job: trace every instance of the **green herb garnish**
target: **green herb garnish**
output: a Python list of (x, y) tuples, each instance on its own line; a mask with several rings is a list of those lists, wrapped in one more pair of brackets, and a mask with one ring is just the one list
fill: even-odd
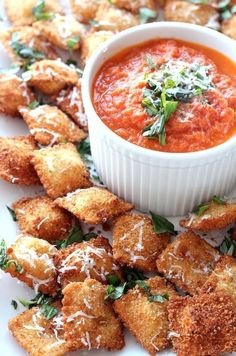
[(68, 40), (67, 41), (67, 48), (69, 53), (72, 54), (73, 51), (75, 46), (79, 43), (81, 36), (79, 35), (76, 36)]
[(119, 278), (115, 275), (109, 275), (106, 277), (107, 281), (110, 285), (117, 286), (121, 283), (120, 282)]
[(236, 241), (231, 238), (230, 236), (226, 236), (218, 248), (218, 249), (221, 254), (225, 254), (231, 256), (233, 256), (236, 249)]
[(35, 101), (31, 102), (28, 106), (28, 108), (32, 110), (38, 107), (40, 104), (38, 101)]
[(15, 310), (17, 309), (18, 305), (18, 304), (14, 299), (13, 301), (12, 299), (11, 304)]
[(54, 14), (49, 12), (45, 12), (45, 1), (43, 0), (39, 0), (36, 5), (33, 9), (32, 13), (33, 13), (35, 20), (51, 20), (55, 16)]
[(18, 221), (17, 220), (16, 214), (15, 211), (8, 206), (6, 206), (14, 222)]
[(154, 229), (155, 232), (158, 233), (169, 233), (174, 235), (176, 234), (174, 226), (171, 222), (164, 217), (155, 214), (151, 212), (150, 212)]
[[(76, 145), (77, 149), (80, 154), (81, 158), (86, 161), (89, 160), (91, 160), (91, 152), (90, 144), (89, 142), (84, 140), (85, 141), (83, 141)], [(88, 157), (89, 155), (90, 157)]]
[(12, 265), (14, 265), (16, 270), (18, 273), (22, 273), (23, 272), (23, 268), (14, 260), (10, 260), (7, 251), (7, 247), (6, 243), (4, 239), (3, 238), (0, 242), (0, 269), (5, 270), (11, 266)]
[(157, 12), (148, 8), (145, 7), (141, 7), (143, 8), (140, 8), (139, 13), (140, 23), (143, 24), (147, 23), (149, 20), (156, 19), (157, 17)]
[(106, 292), (105, 299), (111, 298), (109, 299), (114, 300), (118, 299), (125, 293), (126, 283), (122, 284), (124, 285), (117, 286), (109, 285), (106, 290)]
[(83, 240), (85, 241), (89, 241), (89, 240), (98, 236), (98, 234), (94, 232), (89, 232), (91, 233), (87, 233), (83, 235)]
[(152, 70), (157, 68), (157, 66), (154, 62), (151, 56), (147, 54), (145, 57), (146, 62), (149, 68), (152, 69)]
[(18, 299), (21, 304), (25, 307), (28, 307), (29, 309), (36, 306), (41, 306), (41, 311), (42, 313), (46, 318), (48, 320), (54, 317), (58, 312), (58, 310), (54, 307), (49, 304), (56, 300), (56, 298), (50, 297), (41, 293), (38, 293), (34, 298), (28, 301), (22, 298), (20, 298)]
[(92, 232), (85, 234), (83, 234), (83, 232), (81, 228), (77, 226), (74, 226), (70, 231), (68, 235), (64, 240), (60, 240), (56, 242), (56, 245), (57, 249), (61, 249), (65, 248), (74, 243), (79, 243), (83, 241), (89, 241), (89, 240), (98, 236), (96, 233)]
[(209, 209), (210, 205), (211, 204), (205, 203), (201, 204), (200, 204), (193, 213), (196, 215), (200, 216), (204, 214), (205, 211)]
[(226, 201), (221, 198), (217, 196), (213, 196), (212, 201), (213, 202), (220, 205), (225, 205), (226, 203)]
[(231, 6), (231, 0), (223, 0), (219, 2), (217, 7), (220, 13), (220, 17), (221, 21), (223, 21), (228, 19), (232, 17), (236, 12), (236, 5)]

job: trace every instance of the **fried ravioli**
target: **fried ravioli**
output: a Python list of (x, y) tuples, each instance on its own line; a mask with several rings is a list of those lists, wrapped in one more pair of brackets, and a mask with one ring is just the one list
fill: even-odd
[(20, 234), (17, 239), (7, 250), (7, 255), (9, 260), (12, 261), (4, 271), (10, 273), (12, 277), (15, 277), (27, 284), (30, 287), (35, 289), (36, 293), (39, 291), (45, 294), (56, 295), (57, 291), (56, 272), (53, 262), (53, 257), (57, 251), (55, 247), (44, 240), (33, 237), (25, 234)]
[(158, 272), (163, 274), (167, 279), (174, 283), (180, 288), (192, 295), (196, 294), (206, 281), (213, 269), (220, 256), (217, 250), (215, 249), (202, 239), (190, 231), (181, 234), (170, 244), (167, 247), (157, 259), (157, 266)]
[(78, 79), (78, 75), (74, 69), (64, 63), (60, 60), (42, 60), (39, 62), (37, 62), (32, 65), (27, 73), (27, 83), (31, 86), (42, 92), (43, 94), (48, 95), (56, 94), (65, 87), (77, 84)]
[[(167, 311), (168, 300), (163, 298), (162, 302), (154, 301), (149, 301), (146, 292), (137, 285), (134, 289), (130, 289), (124, 296), (114, 302), (114, 309), (124, 323), (140, 344), (147, 350), (149, 354), (153, 355), (169, 346), (168, 334), (169, 326)], [(163, 279), (159, 277), (155, 277), (144, 282), (151, 288), (151, 293), (154, 295), (160, 295), (160, 299), (164, 295), (168, 295), (168, 298), (172, 299), (176, 294), (173, 288)]]
[(88, 1), (80, 0), (70, 0), (71, 9), (73, 14), (78, 20), (87, 24), (92, 20), (93, 20), (100, 5), (104, 0), (92, 0)]
[(130, 1), (124, 0), (112, 0), (112, 4), (117, 7), (120, 8), (130, 11), (134, 13), (138, 13), (141, 8), (147, 8), (152, 10), (156, 10), (156, 4), (154, 0), (134, 0)]
[(35, 170), (31, 162), (32, 155), (37, 149), (36, 143), (33, 137), (29, 135), (30, 136), (22, 136), (7, 138), (9, 137), (0, 137), (0, 178), (13, 184), (30, 185), (41, 184)]
[(82, 50), (81, 57), (85, 64), (86, 63), (96, 49), (97, 49), (106, 41), (114, 36), (114, 32), (110, 31), (90, 31), (85, 37), (82, 42)]
[(222, 32), (226, 35), (230, 37), (235, 40), (236, 40), (236, 16), (234, 13), (234, 15), (230, 17), (230, 18), (223, 21), (221, 28)]
[(69, 347), (73, 349), (85, 350), (98, 349), (106, 349), (110, 351), (123, 349), (124, 344), (124, 338), (122, 332), (122, 328), (120, 323), (116, 317), (112, 308), (110, 301), (104, 299), (106, 291), (106, 287), (96, 280), (88, 279), (83, 282), (71, 283), (63, 289), (63, 307), (65, 339)]
[(118, 261), (119, 263), (133, 267), (143, 271), (156, 271), (156, 260), (158, 256), (166, 247), (170, 241), (170, 234), (159, 234), (155, 233), (151, 219), (149, 217), (142, 215), (127, 215), (129, 214), (120, 216), (116, 220), (113, 229), (113, 249), (114, 259)]
[(17, 221), (19, 225), (21, 231), (25, 233), (33, 236), (39, 238), (44, 239), (52, 243), (58, 240), (65, 238), (68, 234), (72, 226), (72, 218), (70, 214), (65, 210), (60, 208), (54, 204), (52, 199), (47, 196), (40, 196), (33, 198), (23, 198), (15, 202), (12, 207), (16, 215)]
[(26, 83), (21, 80), (20, 78), (15, 75), (5, 74), (0, 74), (0, 112), (6, 115), (16, 117), (20, 116), (18, 109), (19, 106), (25, 106), (30, 104), (34, 100), (34, 96), (30, 88), (27, 87)]
[(79, 188), (86, 188), (91, 186), (89, 174), (75, 146), (71, 143), (67, 143), (65, 144), (60, 144), (45, 148), (33, 153), (32, 162), (47, 193), (52, 198), (56, 198), (62, 196)]
[(207, 203), (208, 207), (201, 215), (197, 215), (193, 214), (190, 218), (180, 220), (180, 226), (190, 229), (200, 230), (204, 231), (215, 230), (224, 228), (228, 225), (236, 221), (236, 204), (228, 204), (230, 203), (223, 204), (219, 204), (212, 202)]
[(169, 304), (170, 336), (172, 340), (174, 350), (178, 355), (185, 356), (216, 356), (228, 352), (232, 352), (236, 350), (236, 312), (230, 297), (216, 292), (211, 294), (204, 294), (193, 297), (177, 297), (172, 299)]
[(76, 216), (79, 219), (89, 224), (98, 224), (103, 223), (121, 214), (132, 210), (133, 205), (124, 201), (104, 188), (92, 187), (87, 189), (79, 190), (67, 195), (66, 197), (59, 198), (55, 201), (58, 205), (66, 209)]
[(19, 110), (29, 128), (30, 132), (38, 143), (45, 146), (51, 146), (56, 143), (67, 142), (79, 142), (87, 137), (86, 133), (73, 123), (68, 117), (68, 116), (55, 106), (45, 105), (41, 105), (34, 109), (30, 109), (26, 107), (20, 107)]
[(77, 39), (73, 43), (73, 50), (78, 50), (80, 46), (80, 38), (84, 35), (85, 31), (84, 26), (77, 21), (74, 17), (70, 16), (63, 16), (56, 14), (52, 19), (47, 21), (43, 20), (35, 22), (33, 25), (33, 27), (40, 31), (41, 35), (46, 39), (53, 45), (63, 50), (67, 51), (69, 46), (68, 44), (70, 40)]
[(89, 241), (74, 244), (58, 251), (54, 258), (54, 263), (58, 271), (58, 281), (63, 288), (71, 282), (81, 282), (88, 278), (96, 279), (102, 283), (107, 284), (107, 275), (116, 275), (121, 281), (122, 277), (120, 269), (113, 259), (111, 246), (106, 238), (100, 236)]
[(40, 307), (35, 307), (27, 310), (11, 319), (8, 324), (8, 328), (16, 340), (24, 350), (32, 356), (48, 356), (50, 353), (50, 356), (63, 356), (69, 349), (64, 339), (64, 332), (62, 324), (62, 314), (60, 313), (48, 321), (42, 313)]

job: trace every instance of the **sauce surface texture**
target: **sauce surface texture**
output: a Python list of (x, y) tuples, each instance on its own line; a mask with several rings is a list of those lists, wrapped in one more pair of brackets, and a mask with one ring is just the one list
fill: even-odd
[[(195, 44), (187, 43), (180, 41), (164, 39), (147, 42), (139, 46), (128, 48), (106, 62), (99, 71), (95, 79), (93, 90), (93, 102), (95, 110), (105, 124), (118, 135), (132, 143), (153, 150), (169, 152), (190, 152), (202, 150), (216, 146), (226, 141), (236, 133), (236, 64), (221, 54), (211, 49)], [(145, 128), (152, 126), (154, 122), (158, 123), (160, 110), (157, 115), (151, 114), (143, 104), (145, 90), (150, 88), (148, 81), (153, 75), (161, 76), (164, 68), (169, 71), (171, 76), (174, 72), (178, 78), (181, 73), (181, 68), (189, 68), (187, 75), (192, 71), (190, 65), (196, 65), (201, 70), (205, 67), (211, 85), (205, 90), (195, 90), (194, 95), (186, 100), (177, 98), (176, 107), (165, 122), (165, 134), (164, 145), (157, 134), (145, 136)], [(187, 91), (190, 87), (185, 72), (184, 86), (181, 90)], [(174, 84), (170, 82), (167, 92), (171, 91)], [(195, 77), (199, 76), (199, 73), (194, 73)]]

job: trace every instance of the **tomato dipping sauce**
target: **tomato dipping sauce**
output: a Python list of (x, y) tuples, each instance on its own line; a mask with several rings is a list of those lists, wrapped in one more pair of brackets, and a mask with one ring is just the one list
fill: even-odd
[(93, 105), (98, 115), (105, 124), (119, 136), (132, 143), (153, 150), (169, 152), (190, 152), (204, 150), (218, 145), (226, 141), (236, 133), (236, 64), (219, 52), (203, 46), (178, 40), (164, 39), (157, 39), (125, 50), (108, 60), (100, 69), (95, 79), (93, 89)]

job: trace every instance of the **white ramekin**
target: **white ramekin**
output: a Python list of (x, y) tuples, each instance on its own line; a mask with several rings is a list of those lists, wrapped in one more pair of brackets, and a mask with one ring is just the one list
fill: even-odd
[(229, 38), (213, 30), (191, 24), (168, 22), (162, 22), (138, 26), (119, 33), (97, 50), (87, 63), (83, 76), (82, 87), (83, 101), (88, 118), (91, 147), (94, 163), (100, 177), (109, 190), (121, 197), (135, 204), (136, 208), (145, 212), (150, 211), (167, 216), (178, 216), (186, 213), (202, 202), (208, 200), (215, 194), (221, 196), (229, 193), (236, 182), (236, 136), (222, 144), (207, 150), (190, 153), (164, 153), (143, 148), (128, 142), (111, 131), (101, 120), (95, 112), (91, 99), (92, 87), (96, 74), (105, 61), (123, 49), (152, 39), (165, 38), (173, 38), (201, 44), (219, 51), (231, 59), (236, 61), (236, 43)]

